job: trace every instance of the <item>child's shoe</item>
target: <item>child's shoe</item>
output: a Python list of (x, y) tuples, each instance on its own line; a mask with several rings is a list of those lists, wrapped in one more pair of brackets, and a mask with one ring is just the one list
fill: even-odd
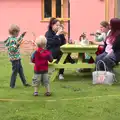
[(51, 93), (50, 92), (46, 92), (45, 95), (46, 96), (51, 96)]

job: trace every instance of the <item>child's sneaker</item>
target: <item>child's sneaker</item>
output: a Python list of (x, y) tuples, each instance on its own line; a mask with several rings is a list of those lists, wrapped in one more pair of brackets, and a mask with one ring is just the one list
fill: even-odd
[(50, 92), (46, 92), (45, 95), (46, 96), (51, 96), (51, 93)]
[(34, 92), (34, 96), (38, 96), (38, 92)]
[(64, 78), (64, 77), (61, 73), (59, 76), (59, 80), (63, 80)]

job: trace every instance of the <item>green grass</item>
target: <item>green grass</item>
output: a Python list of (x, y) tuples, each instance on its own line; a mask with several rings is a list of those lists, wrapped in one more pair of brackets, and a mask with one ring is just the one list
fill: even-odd
[[(28, 88), (23, 87), (19, 78), (19, 76), (16, 82), (16, 88), (14, 89), (10, 89), (9, 86), (11, 71), (11, 65), (6, 54), (4, 57), (1, 53), (0, 58), (0, 99), (8, 99), (17, 100), (15, 101), (2, 101), (0, 100), (0, 120), (119, 120), (120, 118), (120, 95), (119, 68), (117, 71), (117, 78), (118, 82), (111, 86), (105, 85), (92, 85), (92, 78), (91, 74), (82, 75), (80, 74), (76, 74), (75, 71), (65, 71), (65, 79), (64, 81), (60, 81), (56, 80), (56, 81), (51, 83), (51, 90), (53, 95), (50, 97), (45, 97), (44, 94), (45, 90), (42, 86), (40, 89), (40, 94), (37, 98), (32, 95), (33, 93), (33, 89), (32, 87)], [(33, 66), (29, 64), (29, 57), (23, 57), (22, 61), (27, 81), (30, 83), (32, 82), (33, 70)]]

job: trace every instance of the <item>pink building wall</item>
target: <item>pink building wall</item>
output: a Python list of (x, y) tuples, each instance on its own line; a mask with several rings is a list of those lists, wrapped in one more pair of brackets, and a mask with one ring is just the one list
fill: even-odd
[[(37, 36), (42, 34), (43, 36), (46, 30), (47, 30), (48, 22), (41, 22), (41, 0), (0, 0), (0, 41), (3, 41), (8, 35), (8, 29), (10, 25), (10, 24), (14, 23), (19, 25), (21, 29), (21, 31), (27, 30), (29, 34), (26, 37), (26, 39), (32, 39), (32, 35), (29, 33), (35, 32), (36, 36)], [(79, 35), (83, 32), (87, 32), (89, 38), (92, 39), (89, 37), (89, 33), (92, 32), (97, 31), (95, 30), (99, 29), (99, 23), (103, 20), (105, 20), (105, 0), (70, 0), (71, 8), (71, 38), (75, 40), (79, 38)], [(108, 16), (112, 17), (113, 16), (113, 12), (109, 12), (110, 15)], [(68, 7), (66, 4), (66, 12), (67, 14), (67, 9)], [(113, 3), (114, 0), (110, 0), (111, 2), (112, 3)], [(66, 31), (67, 29), (67, 21), (66, 24)], [(113, 9), (114, 9), (113, 6), (112, 4), (112, 8)], [(67, 15), (64, 16), (67, 17)]]
[(108, 14), (109, 20), (114, 17), (115, 17), (115, 0), (109, 0), (109, 8), (108, 6), (109, 12)]
[(97, 30), (98, 28), (99, 30), (99, 23), (103, 20), (105, 20), (105, 4), (104, 0), (100, 1), (102, 0), (70, 0), (71, 8), (71, 38), (75, 40), (79, 38), (79, 37), (82, 32), (86, 32), (89, 38), (92, 38), (90, 37), (89, 36), (90, 32), (93, 32)]
[(20, 26), (21, 30), (22, 31), (27, 30), (29, 33), (27, 36), (28, 38), (32, 38), (30, 34), (30, 33), (31, 32), (35, 32), (36, 34), (37, 35), (44, 34), (47, 29), (47, 27), (48, 23), (46, 22), (40, 22), (41, 18), (41, 0), (1, 0), (0, 3), (0, 40), (1, 40), (5, 39), (8, 35), (8, 28), (12, 23), (17, 24)]

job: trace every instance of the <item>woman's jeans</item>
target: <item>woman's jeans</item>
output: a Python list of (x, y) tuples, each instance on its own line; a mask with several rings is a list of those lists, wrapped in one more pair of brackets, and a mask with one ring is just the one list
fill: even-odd
[[(98, 61), (101, 60), (104, 62), (107, 68), (107, 71), (113, 71), (113, 67), (116, 65), (116, 61), (115, 54), (113, 52), (109, 54), (105, 52), (101, 54), (96, 57), (96, 65)], [(99, 66), (100, 71), (101, 70), (105, 70), (104, 67), (103, 63), (100, 63)]]

